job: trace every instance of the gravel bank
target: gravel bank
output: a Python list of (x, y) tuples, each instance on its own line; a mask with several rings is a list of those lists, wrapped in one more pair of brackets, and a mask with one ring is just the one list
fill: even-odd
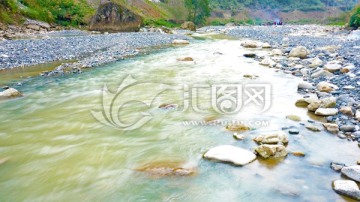
[[(205, 27), (199, 30), (201, 32), (215, 32), (224, 34), (241, 39), (246, 38), (261, 42), (248, 42), (248, 47), (253, 43), (270, 43), (272, 49), (277, 49), (280, 54), (263, 57), (259, 57), (255, 56), (255, 60), (266, 66), (277, 69), (286, 73), (295, 75), (303, 78), (307, 83), (299, 85), (299, 93), (303, 94), (305, 100), (310, 97), (315, 97), (317, 101), (309, 103), (308, 109), (316, 107), (317, 104), (321, 106), (330, 100), (335, 99), (334, 105), (329, 105), (325, 112), (335, 111), (337, 113), (326, 116), (327, 123), (335, 123), (335, 132), (340, 138), (358, 141), (360, 146), (360, 30), (352, 32), (338, 27), (312, 25), (298, 26), (288, 26), (255, 26), (233, 27)], [(291, 51), (298, 46), (304, 46), (308, 52), (303, 59), (289, 57)], [(319, 74), (319, 72), (324, 72), (324, 70), (329, 71), (324, 74)], [(313, 66), (317, 61), (321, 62), (317, 65)]]
[(98, 35), (89, 35), (71, 36), (75, 33), (67, 33), (67, 31), (63, 31), (59, 33), (54, 33), (51, 35), (65, 36), (39, 39), (23, 40), (11, 40), (0, 42), (0, 68), (11, 68), (23, 66), (28, 66), (56, 61), (69, 60), (74, 60), (85, 61), (80, 65), (90, 67), (120, 59), (128, 55), (132, 55), (137, 53), (137, 48), (156, 46), (167, 44), (171, 44), (172, 40), (180, 38), (182, 39), (187, 38), (181, 35), (173, 35), (158, 33), (122, 33)]

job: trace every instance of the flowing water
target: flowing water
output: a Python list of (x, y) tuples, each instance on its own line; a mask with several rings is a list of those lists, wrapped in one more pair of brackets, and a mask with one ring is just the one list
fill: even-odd
[[(294, 101), (302, 96), (297, 93), (298, 78), (260, 66), (252, 60), (241, 56), (247, 51), (240, 47), (240, 41), (222, 39), (197, 41), (188, 46), (161, 50), (155, 53), (130, 59), (91, 70), (77, 76), (48, 78), (35, 78), (21, 88), (24, 97), (12, 100), (0, 102), (0, 159), (8, 158), (8, 161), (0, 166), (0, 201), (139, 201), (270, 201), (325, 201), (346, 200), (332, 190), (332, 181), (341, 178), (339, 173), (332, 171), (329, 166), (331, 161), (353, 164), (359, 159), (359, 149), (355, 143), (342, 140), (326, 132), (315, 133), (308, 131), (297, 122), (285, 119), (287, 115), (294, 114), (300, 116), (305, 124), (309, 118), (305, 109), (294, 107)], [(212, 147), (223, 144), (229, 144), (252, 150), (257, 146), (251, 139), (259, 134), (280, 130), (286, 126), (296, 126), (301, 131), (299, 135), (290, 136), (288, 151), (301, 151), (307, 155), (303, 158), (290, 155), (283, 160), (258, 160), (243, 167), (203, 160), (201, 155)], [(210, 106), (208, 92), (211, 85), (235, 84), (267, 84), (271, 86), (271, 96), (264, 100), (271, 103), (269, 111), (261, 112), (256, 105), (243, 106), (239, 113), (229, 116), (217, 114)], [(110, 105), (115, 107), (115, 117), (119, 114), (120, 119), (114, 121), (119, 125), (130, 125), (143, 117), (138, 110), (151, 114), (152, 118), (141, 127), (134, 130), (123, 130), (102, 124), (93, 117), (91, 111), (100, 111), (103, 103), (106, 113)], [(145, 165), (159, 162), (163, 164), (178, 164), (182, 167), (196, 169), (196, 174), (189, 176), (154, 176), (139, 169)], [(257, 129), (244, 133), (246, 139), (242, 141), (234, 140), (232, 132), (225, 130), (224, 125), (197, 125), (195, 121), (201, 121), (210, 119), (227, 120), (240, 120), (253, 125)], [(119, 86), (130, 75), (139, 82), (120, 92), (112, 105), (108, 104), (109, 98), (102, 100), (103, 90), (105, 83), (111, 92), (115, 92)], [(195, 102), (200, 111), (193, 110), (194, 103), (188, 108), (183, 107), (183, 89), (191, 89), (199, 85), (203, 86), (197, 94)], [(159, 110), (158, 106), (165, 103), (174, 103), (180, 105), (178, 110)], [(177, 58), (192, 56), (195, 62), (180, 62)], [(120, 105), (124, 100), (141, 102)], [(265, 51), (254, 50), (259, 55), (269, 54)], [(256, 79), (245, 78), (244, 75), (257, 75)], [(167, 88), (171, 88), (157, 96), (158, 93)], [(98, 119), (102, 120), (99, 115), (94, 113)], [(143, 101), (151, 104), (145, 106)]]

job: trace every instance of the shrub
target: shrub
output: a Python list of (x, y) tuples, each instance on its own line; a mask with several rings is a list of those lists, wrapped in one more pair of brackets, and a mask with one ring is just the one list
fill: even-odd
[(360, 26), (360, 6), (357, 6), (353, 11), (351, 17), (350, 16), (349, 26), (355, 28), (359, 28)]

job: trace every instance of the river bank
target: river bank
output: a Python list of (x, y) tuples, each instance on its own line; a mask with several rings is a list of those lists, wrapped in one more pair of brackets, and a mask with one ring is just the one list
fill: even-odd
[[(309, 108), (309, 113), (321, 113), (316, 111), (320, 108), (335, 108), (327, 111), (334, 111), (325, 116), (328, 123), (335, 123), (333, 133), (337, 134), (340, 138), (354, 140), (360, 142), (360, 130), (359, 126), (360, 116), (360, 35), (359, 31), (350, 31), (338, 27), (311, 25), (303, 26), (270, 26), (266, 27), (262, 26), (248, 27), (205, 27), (198, 31), (205, 33), (209, 33), (216, 32), (242, 39), (247, 38), (259, 41), (248, 41), (248, 45), (245, 44), (251, 53), (252, 49), (261, 48), (263, 43), (267, 43), (266, 46), (272, 52), (268, 55), (259, 57), (254, 55), (254, 59), (263, 65), (302, 78), (304, 82), (300, 83), (298, 87), (299, 93), (303, 94), (305, 99), (296, 100), (297, 105)], [(332, 106), (325, 107), (321, 103), (325, 100), (332, 100)]]

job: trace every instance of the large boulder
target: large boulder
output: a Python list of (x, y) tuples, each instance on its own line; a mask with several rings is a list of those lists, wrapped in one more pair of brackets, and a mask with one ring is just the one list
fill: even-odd
[(184, 22), (181, 26), (182, 29), (184, 29), (192, 31), (196, 31), (196, 27), (194, 23), (190, 21), (186, 21), (188, 22)]
[(125, 7), (115, 3), (111, 2), (107, 2), (100, 5), (96, 13), (93, 17), (90, 23), (90, 30), (99, 31), (116, 31), (114, 32), (123, 31), (139, 31), (140, 27), (142, 23), (142, 18)]
[(227, 162), (232, 163), (236, 165), (242, 166), (250, 163), (256, 159), (256, 155), (252, 152), (241, 148), (229, 145), (223, 145), (212, 148), (203, 155), (204, 158), (218, 161), (223, 162)]
[(353, 180), (358, 181), (356, 182), (360, 182), (360, 166), (358, 165), (354, 166), (345, 167), (341, 169), (341, 173), (346, 176)]
[(360, 191), (358, 186), (354, 181), (348, 180), (337, 180), (332, 184), (334, 185), (333, 188), (335, 192), (341, 195), (343, 195), (359, 201), (360, 199)]
[(279, 158), (287, 156), (288, 152), (286, 150), (285, 146), (281, 145), (271, 145), (265, 144), (259, 146), (255, 149), (256, 153), (263, 158), (267, 159), (268, 158)]
[(297, 57), (303, 59), (307, 57), (310, 53), (311, 52), (304, 47), (305, 46), (299, 46), (294, 48), (293, 48), (289, 54), (289, 57)]

